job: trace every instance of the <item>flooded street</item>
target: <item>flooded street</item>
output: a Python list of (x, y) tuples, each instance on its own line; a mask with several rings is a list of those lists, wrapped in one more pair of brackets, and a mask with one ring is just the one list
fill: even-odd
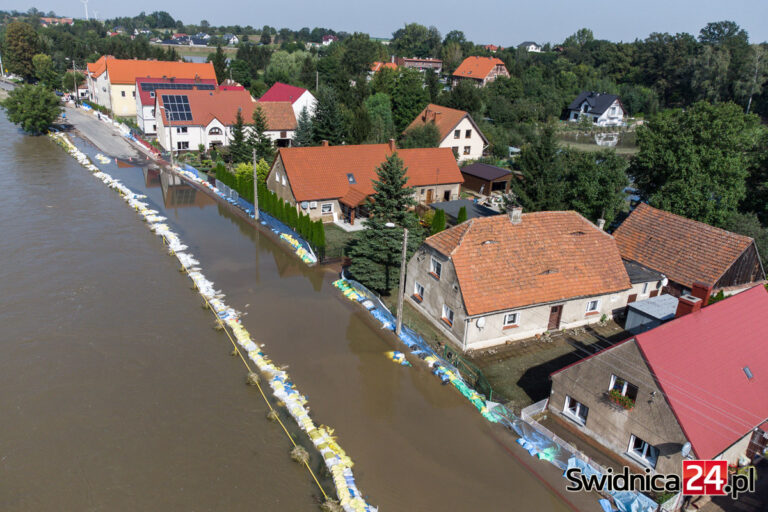
[[(319, 493), (307, 473), (288, 457), (290, 444), (278, 426), (265, 420), (266, 406), (255, 389), (245, 386), (242, 362), (228, 355), (232, 348), (225, 335), (212, 329), (213, 319), (161, 243), (118, 196), (47, 138), (22, 136), (0, 113), (0, 179), (0, 212), (4, 220), (0, 242), (0, 333), (0, 412), (0, 510), (318, 510), (313, 498)], [(194, 254), (207, 278), (227, 295), (226, 303), (247, 314), (242, 322), (277, 365), (286, 364), (298, 388), (307, 396), (316, 423), (330, 425), (354, 463), (355, 478), (370, 503), (384, 511), (473, 510), (566, 511), (575, 509), (517, 460), (520, 456), (562, 494), (566, 482), (555, 467), (528, 457), (508, 431), (488, 423), (452, 386), (442, 386), (423, 364), (404, 369), (383, 356), (398, 345), (356, 305), (346, 300), (330, 284), (337, 276), (321, 269), (310, 268), (219, 203), (157, 170), (115, 164), (98, 166), (147, 199)], [(581, 510), (596, 510), (595, 501), (579, 495), (567, 497)], [(78, 139), (80, 149), (93, 156), (98, 150)]]

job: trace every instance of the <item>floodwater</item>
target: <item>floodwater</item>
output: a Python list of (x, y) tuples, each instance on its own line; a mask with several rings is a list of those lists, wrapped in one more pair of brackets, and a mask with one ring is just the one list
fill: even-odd
[[(278, 426), (265, 420), (266, 407), (255, 389), (244, 385), (245, 370), (223, 334), (212, 329), (213, 319), (161, 243), (126, 204), (47, 138), (23, 136), (0, 114), (0, 214), (3, 220), (0, 242), (0, 403), (0, 510), (315, 510), (318, 492), (307, 472), (288, 458), (289, 443)], [(98, 166), (147, 198), (200, 262), (204, 273), (226, 294), (228, 304), (247, 314), (242, 322), (277, 364), (286, 364), (295, 383), (308, 398), (316, 422), (334, 427), (340, 443), (354, 461), (356, 481), (370, 502), (384, 511), (460, 511), (493, 510), (566, 512), (575, 508), (558, 496), (567, 484), (555, 467), (526, 456), (506, 429), (489, 424), (453, 387), (443, 385), (421, 364), (405, 369), (388, 360), (383, 353), (396, 347), (395, 341), (332, 287), (333, 273), (307, 267), (267, 236), (261, 234), (218, 202), (156, 170), (112, 164)], [(596, 502), (569, 495), (580, 510), (596, 510)], [(80, 140), (77, 145), (92, 156), (97, 150)]]
[(573, 143), (597, 146), (607, 148), (611, 148), (633, 150), (637, 148), (636, 135), (636, 131), (624, 131), (591, 133), (587, 133), (575, 131), (569, 132), (562, 132), (558, 134), (558, 139), (566, 145)]

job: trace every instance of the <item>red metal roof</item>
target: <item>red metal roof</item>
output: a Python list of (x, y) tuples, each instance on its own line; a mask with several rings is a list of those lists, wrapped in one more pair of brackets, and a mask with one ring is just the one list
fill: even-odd
[(307, 90), (303, 88), (277, 82), (258, 100), (262, 102), (274, 102), (276, 101), (283, 102), (287, 101), (293, 103), (297, 101)]
[[(768, 418), (768, 325), (764, 318), (768, 310), (768, 293), (762, 285), (746, 291), (636, 336), (636, 341), (697, 456), (703, 459), (711, 459), (721, 453)], [(749, 368), (754, 378), (748, 379), (744, 367)]]
[(180, 84), (198, 84), (213, 85), (215, 89), (217, 85), (216, 79), (201, 79), (197, 80), (193, 79), (175, 79), (163, 78), (139, 77), (136, 80), (136, 85), (142, 106), (154, 106), (155, 102), (155, 97), (148, 91), (142, 90), (140, 83), (160, 83), (167, 84), (171, 83)]

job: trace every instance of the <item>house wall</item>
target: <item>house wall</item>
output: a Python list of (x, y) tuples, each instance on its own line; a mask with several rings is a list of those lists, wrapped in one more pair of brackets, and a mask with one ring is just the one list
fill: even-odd
[[(548, 407), (551, 413), (569, 422), (576, 428), (625, 460), (637, 464), (635, 459), (626, 454), (632, 434), (660, 449), (655, 471), (661, 473), (679, 473), (682, 459), (680, 451), (687, 440), (661, 390), (656, 384), (635, 342), (632, 340), (621, 344), (552, 375), (552, 388)], [(607, 399), (612, 374), (624, 379), (638, 387), (638, 393), (635, 405), (631, 410), (625, 410)], [(563, 413), (566, 394), (589, 408), (585, 426), (581, 425)]]
[(482, 190), (482, 194), (488, 195), (490, 190), (492, 186), (490, 182), (474, 176), (462, 173), (464, 180), (463, 187), (478, 193)]
[(137, 113), (136, 110), (136, 89), (135, 84), (111, 84), (110, 91), (111, 110), (115, 116), (122, 117), (135, 117)]
[(309, 91), (305, 91), (300, 97), (297, 101), (295, 101), (292, 105), (296, 119), (298, 120), (303, 109), (306, 107), (310, 116), (314, 115), (317, 103), (316, 99)]
[(89, 90), (91, 95), (91, 99), (97, 104), (111, 109), (111, 105), (110, 84), (108, 78), (108, 74), (106, 71), (94, 80), (89, 77)]
[(731, 266), (716, 283), (715, 287), (716, 289), (725, 287), (736, 286), (762, 280), (765, 278), (754, 241)]
[[(574, 122), (579, 120), (583, 116), (588, 117), (592, 122), (598, 126), (620, 126), (625, 124), (624, 120), (626, 113), (618, 100), (615, 100), (611, 106), (600, 116), (587, 112), (583, 112), (584, 106), (587, 102), (586, 101), (580, 106), (580, 110), (571, 110), (569, 114), (569, 120)], [(614, 108), (615, 112), (611, 113)]]
[(752, 436), (752, 431), (749, 431), (747, 434), (715, 458), (717, 460), (727, 460), (731, 464), (737, 464), (740, 457), (744, 457), (749, 446), (750, 440)]
[(149, 105), (146, 106), (138, 105), (137, 112), (137, 124), (145, 134), (157, 134), (157, 122), (154, 113), (154, 107)]
[[(460, 189), (461, 184), (428, 185), (414, 187), (414, 197), (417, 202), (421, 204), (427, 204), (427, 198), (429, 189), (433, 191), (433, 198), (431, 202), (438, 202), (446, 200), (451, 200), (459, 199)], [(446, 199), (446, 192), (450, 196)]]
[[(458, 161), (475, 160), (481, 158), (485, 147), (485, 143), (478, 131), (468, 117), (464, 117), (444, 139), (440, 143), (440, 148), (458, 148)], [(458, 139), (454, 138), (455, 129), (460, 131), (460, 136)], [(464, 148), (468, 146), (471, 152), (467, 155), (464, 154)], [(471, 130), (471, 137), (467, 139), (465, 135), (467, 130)]]
[(505, 66), (498, 63), (485, 78), (482, 82), (481, 86), (485, 87), (484, 86), (493, 81), (499, 76), (508, 77), (510, 76)]

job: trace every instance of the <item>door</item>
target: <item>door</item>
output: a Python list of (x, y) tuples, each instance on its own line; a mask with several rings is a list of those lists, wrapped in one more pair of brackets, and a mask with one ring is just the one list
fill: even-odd
[(548, 330), (557, 330), (559, 329), (563, 306), (561, 305), (551, 306), (548, 326)]
[(426, 195), (426, 204), (431, 204), (433, 201), (434, 203), (434, 190), (432, 189), (428, 189)]
[(636, 301), (637, 297), (637, 294), (632, 294), (628, 296), (627, 302), (627, 306), (624, 311), (625, 315), (627, 315), (629, 310), (628, 308), (629, 304), (630, 304)]
[(658, 290), (652, 290), (649, 295), (649, 297), (656, 297), (658, 294)]
[(753, 431), (751, 439), (746, 452), (747, 457), (751, 459), (757, 454), (762, 454), (768, 444), (768, 433), (764, 433), (761, 429), (757, 429)]

